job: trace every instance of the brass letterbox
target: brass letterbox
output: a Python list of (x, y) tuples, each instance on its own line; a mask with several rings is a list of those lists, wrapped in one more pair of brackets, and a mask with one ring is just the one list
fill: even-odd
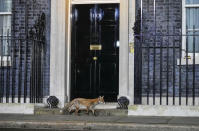
[(90, 46), (90, 50), (102, 50), (102, 45), (93, 44), (91, 45)]

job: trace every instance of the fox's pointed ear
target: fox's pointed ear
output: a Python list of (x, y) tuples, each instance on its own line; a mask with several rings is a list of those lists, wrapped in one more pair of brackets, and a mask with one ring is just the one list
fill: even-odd
[(101, 97), (104, 98), (104, 96)]

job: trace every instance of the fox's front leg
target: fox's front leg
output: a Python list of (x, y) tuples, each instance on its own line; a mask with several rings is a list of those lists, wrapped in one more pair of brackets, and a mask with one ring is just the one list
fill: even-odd
[(87, 106), (86, 109), (87, 112), (86, 112), (89, 116), (89, 106)]
[(95, 116), (95, 110), (93, 108), (91, 109), (94, 116)]

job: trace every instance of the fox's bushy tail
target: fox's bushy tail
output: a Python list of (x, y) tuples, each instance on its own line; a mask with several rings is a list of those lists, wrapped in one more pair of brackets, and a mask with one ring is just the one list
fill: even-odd
[(71, 108), (74, 104), (75, 100), (76, 99), (73, 100), (67, 104), (64, 108), (64, 112), (65, 111), (71, 112), (72, 109)]

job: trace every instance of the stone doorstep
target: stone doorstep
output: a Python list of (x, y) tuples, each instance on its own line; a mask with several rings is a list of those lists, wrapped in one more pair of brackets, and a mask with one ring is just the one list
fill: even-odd
[[(95, 109), (117, 109), (118, 107), (118, 103), (107, 103), (105, 104), (100, 104), (96, 105)], [(83, 106), (80, 106), (80, 108), (85, 109), (87, 109)], [(67, 104), (69, 103), (65, 103), (65, 107)]]
[[(108, 103), (104, 104), (100, 104), (95, 107), (96, 113), (96, 115), (105, 116), (127, 116), (128, 114), (128, 110), (121, 109), (117, 109), (117, 103)], [(41, 107), (36, 106), (34, 112), (35, 115), (73, 115), (76, 113), (72, 113), (70, 114), (69, 112), (62, 110), (64, 109), (56, 108), (50, 108), (52, 109), (45, 107), (43, 107), (39, 106)], [(79, 115), (88, 115), (85, 110), (86, 108), (82, 106), (83, 107), (80, 107), (81, 110), (79, 111)], [(92, 113), (90, 110), (89, 115), (92, 115)]]
[[(36, 110), (35, 108), (34, 114), (37, 115), (77, 115), (73, 112), (71, 113), (63, 111), (62, 109), (57, 108), (57, 109), (41, 108), (37, 108)], [(128, 110), (118, 109), (96, 109), (95, 111), (97, 116), (127, 116), (128, 114)], [(86, 110), (80, 110), (78, 114), (81, 116), (84, 116), (93, 115), (91, 111), (90, 110), (88, 115), (86, 112)]]

